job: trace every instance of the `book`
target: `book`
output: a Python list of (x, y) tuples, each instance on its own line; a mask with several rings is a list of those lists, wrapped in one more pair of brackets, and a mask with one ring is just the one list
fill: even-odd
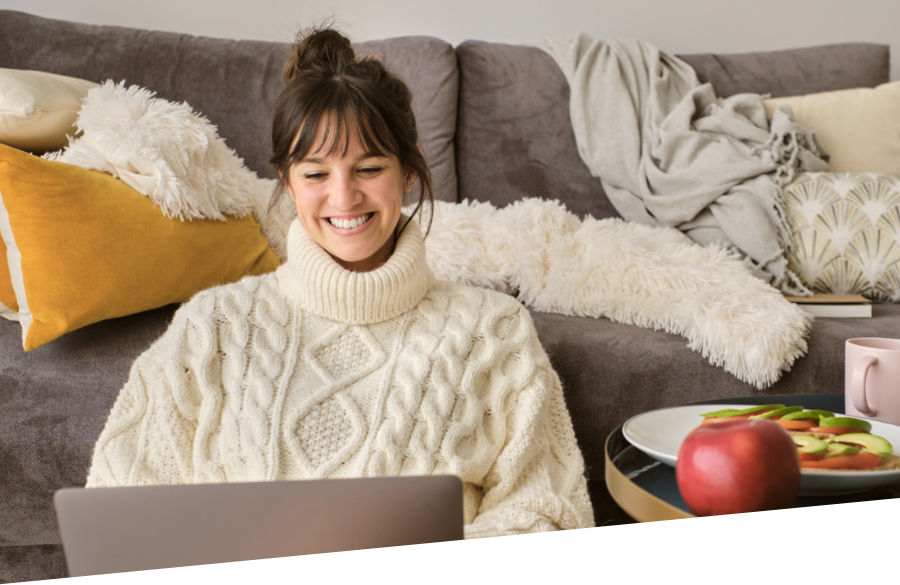
[(787, 300), (797, 304), (804, 310), (817, 317), (836, 318), (872, 318), (872, 304), (870, 300), (858, 294), (829, 294), (817, 293), (810, 297), (792, 296), (786, 296)]

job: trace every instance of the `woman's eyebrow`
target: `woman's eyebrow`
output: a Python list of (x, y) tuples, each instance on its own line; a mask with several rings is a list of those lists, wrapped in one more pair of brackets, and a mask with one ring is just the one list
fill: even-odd
[[(296, 162), (300, 163), (325, 164), (327, 159), (321, 157), (313, 156), (305, 157)], [(364, 153), (357, 157), (357, 161), (364, 160), (370, 158), (385, 158), (388, 156), (382, 153), (373, 151)]]

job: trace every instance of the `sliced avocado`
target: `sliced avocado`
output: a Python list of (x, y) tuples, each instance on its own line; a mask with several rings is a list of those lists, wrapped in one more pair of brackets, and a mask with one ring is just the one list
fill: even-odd
[(805, 434), (795, 433), (791, 435), (794, 442), (800, 452), (815, 454), (826, 452), (829, 446), (826, 442), (814, 436)]
[(789, 413), (799, 411), (803, 408), (799, 406), (788, 406), (754, 415), (749, 418), (769, 418), (778, 416), (782, 416)]
[(866, 433), (844, 433), (846, 434), (836, 435), (827, 440), (831, 443), (842, 443), (861, 447), (864, 450), (873, 453), (882, 457), (887, 457), (893, 454), (893, 448), (889, 441), (879, 436)]
[(827, 457), (847, 455), (852, 455), (858, 453), (859, 448), (851, 445), (840, 443), (829, 443), (825, 455)]
[(871, 430), (871, 424), (867, 421), (851, 417), (841, 416), (837, 416), (833, 417), (824, 417), (820, 419), (819, 426), (824, 427), (836, 427), (857, 429), (861, 431), (868, 432)]
[(769, 404), (767, 405), (763, 405), (753, 406), (741, 409), (730, 408), (704, 413), (700, 415), (706, 418), (715, 417), (726, 417), (750, 414), (751, 413), (780, 408), (785, 406), (782, 404)]
[(823, 417), (833, 417), (834, 413), (824, 410), (805, 410), (789, 413), (783, 416), (781, 420), (809, 419), (818, 420)]
[(739, 409), (730, 408), (726, 409), (704, 413), (700, 415), (705, 418), (724, 417), (734, 416), (740, 413)]

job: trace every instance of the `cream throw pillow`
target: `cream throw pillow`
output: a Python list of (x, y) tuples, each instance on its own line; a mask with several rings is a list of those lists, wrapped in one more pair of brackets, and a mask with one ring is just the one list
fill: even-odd
[(766, 108), (770, 119), (776, 107), (785, 103), (791, 107), (796, 121), (813, 129), (822, 147), (830, 154), (829, 167), (832, 172), (868, 173), (900, 173), (900, 80), (871, 88), (858, 88), (798, 96), (765, 99)]
[(834, 173), (804, 173), (785, 188), (784, 195), (785, 212), (793, 235), (793, 248), (788, 254), (788, 266), (815, 292), (861, 294), (874, 300), (900, 302), (900, 176), (870, 173), (864, 174)]
[(0, 143), (24, 150), (43, 151), (61, 148), (67, 141), (66, 135), (74, 132), (73, 126), (82, 101), (89, 89), (98, 86), (94, 82), (67, 76), (38, 71), (11, 69), (0, 69)]

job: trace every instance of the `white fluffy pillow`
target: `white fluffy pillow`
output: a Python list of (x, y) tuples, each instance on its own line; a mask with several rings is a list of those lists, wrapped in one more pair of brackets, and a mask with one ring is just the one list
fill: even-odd
[(22, 150), (41, 151), (56, 149), (66, 144), (67, 134), (74, 132), (73, 124), (82, 101), (89, 90), (99, 84), (82, 79), (39, 71), (12, 69), (0, 69), (0, 142)]

